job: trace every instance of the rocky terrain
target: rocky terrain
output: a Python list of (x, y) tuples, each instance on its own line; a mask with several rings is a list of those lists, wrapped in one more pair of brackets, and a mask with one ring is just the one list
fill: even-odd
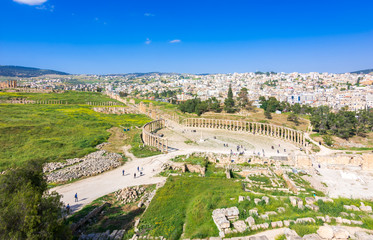
[(102, 150), (89, 154), (82, 158), (69, 159), (64, 162), (57, 162), (49, 163), (44, 166), (44, 172), (49, 173), (47, 176), (47, 181), (50, 183), (57, 183), (64, 182), (83, 177), (96, 175), (108, 170), (115, 168), (121, 165), (122, 156), (120, 154), (108, 152), (104, 150)]

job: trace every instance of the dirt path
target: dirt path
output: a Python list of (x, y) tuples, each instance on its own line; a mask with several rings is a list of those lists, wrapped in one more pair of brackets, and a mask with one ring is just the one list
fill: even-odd
[[(155, 177), (161, 170), (161, 166), (170, 159), (181, 154), (187, 154), (191, 151), (179, 151), (163, 155), (165, 154), (144, 158), (137, 158), (132, 154), (127, 151), (128, 147), (123, 149), (127, 157), (128, 156), (132, 159), (119, 168), (88, 178), (69, 184), (53, 188), (51, 191), (56, 191), (63, 196), (62, 200), (65, 204), (69, 203), (71, 207), (71, 211), (74, 212), (80, 209), (94, 200), (100, 197), (123, 188), (133, 186), (148, 184), (154, 184), (162, 182), (167, 179), (164, 177)], [(143, 176), (139, 176), (137, 171), (137, 167), (143, 168)], [(78, 195), (78, 202), (74, 202), (74, 196), (76, 192)], [(122, 170), (125, 170), (125, 176), (122, 176)], [(138, 176), (134, 178), (134, 173)]]

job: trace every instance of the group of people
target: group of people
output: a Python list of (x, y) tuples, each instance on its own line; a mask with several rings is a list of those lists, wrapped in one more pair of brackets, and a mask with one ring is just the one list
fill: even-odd
[[(240, 155), (244, 155), (246, 150), (247, 149), (244, 149), (243, 145), (238, 145), (236, 146), (237, 152), (238, 153), (234, 153), (232, 149), (230, 151), (230, 155), (237, 155), (235, 154)], [(228, 146), (228, 144), (225, 145)]]
[[(66, 212), (68, 216), (70, 213), (71, 208), (69, 204), (69, 202), (66, 206)], [(78, 199), (78, 195), (79, 194), (75, 193), (74, 198), (75, 202), (76, 202), (80, 201)]]
[[(137, 170), (137, 171), (139, 175), (139, 176), (143, 176), (143, 167), (140, 168), (138, 165)], [(138, 177), (137, 176), (137, 173), (136, 172), (134, 174), (134, 178)]]
[[(142, 166), (141, 169), (138, 165), (137, 169), (136, 173), (135, 171), (133, 175), (135, 179), (137, 176), (143, 176), (143, 170), (144, 170)], [(123, 176), (127, 175), (125, 173), (125, 171), (123, 168), (122, 172), (122, 176)]]

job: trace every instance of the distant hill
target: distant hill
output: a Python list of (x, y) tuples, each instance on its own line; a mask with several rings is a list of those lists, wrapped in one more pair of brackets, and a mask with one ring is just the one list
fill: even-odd
[(373, 72), (373, 69), (367, 69), (365, 70), (361, 70), (352, 72), (350, 73), (361, 74), (368, 74)]
[(68, 73), (52, 70), (48, 70), (36, 68), (27, 67), (15, 66), (1, 66), (0, 64), (0, 76), (13, 77), (36, 77), (50, 74), (61, 75), (69, 75)]

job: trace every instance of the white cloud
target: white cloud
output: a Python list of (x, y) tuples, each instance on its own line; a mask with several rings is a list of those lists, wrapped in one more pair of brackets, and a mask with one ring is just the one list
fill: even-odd
[(12, 0), (15, 2), (22, 3), (20, 4), (35, 5), (40, 5), (48, 1), (46, 0)]
[(40, 5), (42, 6), (37, 6), (36, 9), (40, 10), (44, 10), (52, 12), (54, 12), (54, 10), (55, 6), (53, 5), (48, 6), (46, 5)]
[(182, 41), (178, 39), (173, 40), (169, 41), (169, 43), (180, 43)]
[(149, 45), (151, 42), (151, 41), (148, 37), (145, 42), (145, 44)]
[(149, 17), (154, 17), (155, 15), (151, 13), (145, 13), (144, 16)]

